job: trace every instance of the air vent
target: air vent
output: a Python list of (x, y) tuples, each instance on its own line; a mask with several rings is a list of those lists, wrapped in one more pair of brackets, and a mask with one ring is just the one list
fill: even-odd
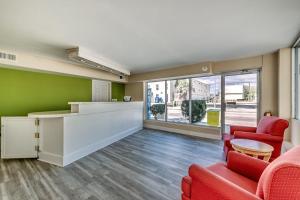
[(0, 59), (5, 59), (9, 60), (16, 61), (16, 55), (12, 54), (11, 54), (0, 52)]

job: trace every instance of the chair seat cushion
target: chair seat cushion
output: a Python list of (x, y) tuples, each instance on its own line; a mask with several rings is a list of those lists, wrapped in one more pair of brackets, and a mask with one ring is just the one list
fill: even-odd
[(209, 170), (215, 173), (233, 183), (246, 190), (251, 193), (255, 194), (257, 189), (257, 185), (258, 183), (254, 181), (236, 173), (235, 172), (228, 169), (225, 163), (218, 163), (214, 165), (208, 167)]

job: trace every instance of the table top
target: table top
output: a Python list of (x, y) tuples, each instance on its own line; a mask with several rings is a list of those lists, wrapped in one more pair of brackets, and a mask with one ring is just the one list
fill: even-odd
[(261, 152), (268, 153), (273, 151), (275, 149), (272, 146), (265, 143), (253, 140), (245, 139), (233, 139), (229, 142), (231, 142), (231, 144), (241, 149), (245, 150)]

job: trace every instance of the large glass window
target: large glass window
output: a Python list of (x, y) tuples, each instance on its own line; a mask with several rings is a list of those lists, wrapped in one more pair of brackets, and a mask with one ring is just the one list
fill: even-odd
[(191, 106), (192, 114), (191, 112), (192, 117), (191, 122), (194, 124), (199, 124), (215, 126), (220, 126), (221, 114), (221, 76), (211, 76), (207, 77), (192, 78), (191, 81), (192, 92), (191, 97)]
[(165, 120), (165, 99), (166, 95), (165, 90), (165, 81), (159, 81), (157, 82), (148, 82), (147, 85), (147, 119)]
[[(147, 119), (152, 119), (178, 123), (187, 123), (195, 125), (205, 125), (219, 127), (221, 126), (221, 108), (222, 106), (223, 118), (223, 125), (242, 125), (255, 126), (257, 122), (258, 104), (258, 99), (259, 71), (255, 71), (251, 72), (248, 72), (209, 76), (203, 77), (183, 78), (179, 79), (151, 82), (147, 83)], [(221, 88), (224, 88), (224, 92), (221, 95)], [(223, 87), (220, 86), (223, 82)], [(298, 96), (296, 98), (300, 99)]]
[(220, 110), (221, 98), (221, 76), (208, 76), (210, 77), (187, 78), (154, 82), (147, 82), (147, 119), (152, 119), (180, 123), (191, 123), (197, 125), (201, 125), (220, 126), (220, 122), (221, 114)]
[(190, 100), (189, 91), (189, 79), (179, 79), (177, 80), (171, 80), (167, 81), (167, 95), (168, 99), (167, 104), (167, 121), (174, 122), (189, 123), (189, 98)]

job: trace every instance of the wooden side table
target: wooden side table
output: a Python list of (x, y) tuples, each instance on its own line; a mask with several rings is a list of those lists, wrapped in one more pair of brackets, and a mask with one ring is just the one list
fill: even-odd
[(272, 146), (265, 143), (253, 140), (245, 139), (232, 139), (230, 142), (234, 150), (243, 154), (250, 155), (256, 158), (258, 158), (258, 156), (262, 156), (264, 161), (269, 161), (269, 160), (274, 149)]

